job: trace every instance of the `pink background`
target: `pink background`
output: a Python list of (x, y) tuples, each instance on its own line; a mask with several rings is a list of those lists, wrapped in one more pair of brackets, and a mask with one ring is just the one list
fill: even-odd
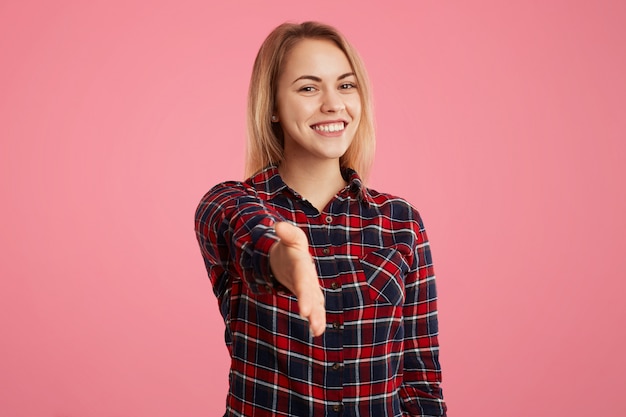
[(287, 20), (319, 19), (339, 27), (362, 53), (373, 80), (378, 130), (378, 151), (371, 186), (406, 197), (420, 209), (429, 230), (438, 277), (444, 390), (452, 416), (626, 416), (625, 306), (626, 249), (626, 2), (620, 1), (418, 1), (393, 2), (195, 1), (15, 1), (0, 3), (0, 191), (1, 195), (0, 330), (0, 417), (216, 416), (223, 412), (228, 364), (221, 320), (193, 233), (193, 211), (202, 194), (218, 181), (240, 178), (243, 168), (245, 97), (252, 60), (263, 38), (276, 25)]

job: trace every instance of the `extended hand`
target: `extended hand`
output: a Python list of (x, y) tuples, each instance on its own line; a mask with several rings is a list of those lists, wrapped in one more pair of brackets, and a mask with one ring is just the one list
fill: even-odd
[(279, 222), (275, 224), (276, 234), (280, 240), (272, 246), (269, 252), (270, 264), (272, 271), (277, 280), (296, 296), (301, 317), (309, 321), (310, 329), (314, 336), (319, 336), (324, 332), (326, 325), (326, 314), (324, 304), (324, 297), (313, 261), (309, 252), (307, 237), (301, 229), (286, 222)]

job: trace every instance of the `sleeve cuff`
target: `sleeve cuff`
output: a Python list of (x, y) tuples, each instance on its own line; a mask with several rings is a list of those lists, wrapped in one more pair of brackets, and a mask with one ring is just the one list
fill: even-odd
[(254, 293), (284, 294), (289, 292), (274, 276), (272, 272), (269, 260), (269, 253), (271, 246), (280, 240), (274, 233), (273, 229), (269, 229), (267, 232), (262, 234), (255, 243), (255, 248), (253, 256), (254, 282), (250, 284), (250, 288)]

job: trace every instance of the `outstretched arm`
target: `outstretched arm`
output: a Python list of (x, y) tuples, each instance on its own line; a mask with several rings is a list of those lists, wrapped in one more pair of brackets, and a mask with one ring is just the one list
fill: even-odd
[(306, 236), (302, 230), (288, 223), (280, 221), (281, 217), (276, 211), (266, 205), (247, 184), (238, 182), (226, 182), (213, 187), (202, 199), (196, 211), (195, 228), (197, 237), (205, 263), (215, 294), (220, 298), (229, 287), (232, 276), (239, 276), (252, 292), (276, 291), (277, 283), (281, 284), (297, 297), (301, 317), (309, 320), (312, 333), (317, 336), (324, 332), (325, 324), (324, 298), (309, 250)]

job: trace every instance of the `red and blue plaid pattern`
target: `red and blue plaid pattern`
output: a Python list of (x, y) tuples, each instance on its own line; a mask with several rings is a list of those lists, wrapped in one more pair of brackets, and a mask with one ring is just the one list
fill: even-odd
[[(225, 339), (231, 358), (231, 369), (225, 416), (340, 416), (368, 417), (445, 416), (446, 408), (440, 387), (441, 373), (438, 357), (438, 329), (435, 279), (427, 236), (418, 212), (405, 200), (362, 187), (360, 178), (353, 170), (344, 172), (348, 185), (320, 212), (283, 182), (276, 167), (270, 167), (244, 182), (225, 182), (214, 187), (203, 197), (196, 211), (195, 229), (207, 270), (225, 322)], [(269, 247), (277, 240), (273, 228), (275, 221), (289, 221), (305, 231), (326, 298), (327, 328), (322, 336), (313, 337), (309, 334), (308, 323), (299, 317), (296, 298), (284, 290), (271, 275), (268, 258)]]

